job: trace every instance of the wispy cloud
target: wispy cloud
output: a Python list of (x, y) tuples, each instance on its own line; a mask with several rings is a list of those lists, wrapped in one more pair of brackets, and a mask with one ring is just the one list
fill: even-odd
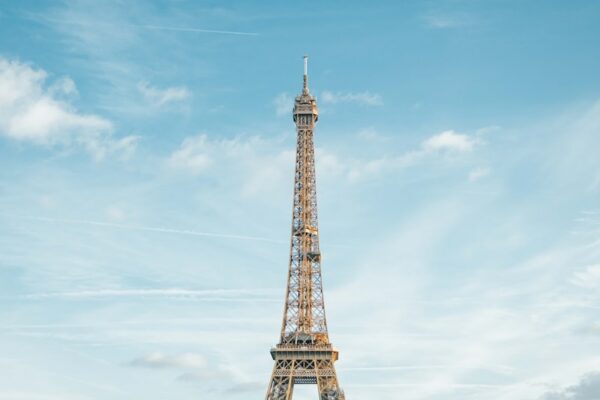
[(451, 366), (445, 365), (404, 365), (400, 366), (375, 366), (353, 367), (345, 367), (341, 369), (348, 371), (390, 371), (413, 370), (433, 370), (446, 369), (451, 368)]
[(174, 355), (168, 355), (158, 352), (154, 352), (132, 360), (128, 364), (129, 366), (146, 368), (163, 369), (172, 369), (184, 371), (176, 379), (181, 382), (202, 384), (206, 392), (214, 392), (229, 393), (233, 394), (240, 393), (252, 392), (260, 389), (264, 389), (263, 384), (259, 386), (257, 382), (249, 381), (240, 377), (240, 374), (235, 371), (233, 367), (212, 361), (202, 354), (194, 353), (186, 353)]
[(0, 134), (15, 140), (49, 146), (81, 146), (99, 160), (111, 154), (118, 154), (127, 157), (133, 153), (139, 140), (139, 136), (127, 136), (116, 140), (112, 135), (114, 128), (112, 122), (98, 115), (82, 113), (76, 110), (71, 101), (71, 96), (77, 93), (76, 85), (70, 78), (62, 78), (46, 88), (45, 82), (48, 74), (43, 69), (35, 69), (28, 65), (17, 61), (0, 58)]
[(231, 373), (225, 370), (216, 368), (205, 368), (203, 369), (198, 369), (194, 371), (185, 373), (181, 375), (176, 379), (179, 381), (193, 383), (205, 384), (210, 381), (218, 380), (224, 382), (229, 382), (232, 378)]
[(472, 138), (465, 134), (458, 133), (452, 130), (448, 130), (435, 135), (423, 142), (423, 149), (427, 151), (449, 151), (464, 152), (472, 150), (477, 142), (476, 139)]
[(234, 394), (251, 392), (260, 391), (265, 389), (265, 383), (261, 382), (244, 382), (242, 383), (238, 383), (233, 385), (224, 391), (226, 393)]
[[(383, 383), (361, 384), (355, 384), (351, 383), (345, 386), (351, 387), (374, 388), (402, 388), (406, 387), (423, 388), (431, 388), (432, 384), (431, 382), (416, 383), (410, 382), (404, 383)], [(492, 384), (470, 383), (447, 383), (443, 384), (436, 384), (436, 390), (459, 389), (469, 389), (504, 388), (511, 385), (501, 384)]]
[(201, 33), (221, 34), (226, 35), (251, 36), (258, 36), (260, 33), (252, 32), (235, 31), (221, 30), (205, 29), (201, 28), (189, 27), (165, 26), (157, 25), (143, 25), (129, 24), (132, 26), (152, 30), (176, 31), (180, 32)]
[(291, 176), (293, 170), (295, 153), (293, 149), (281, 146), (281, 138), (266, 138), (258, 136), (238, 136), (223, 139), (204, 134), (184, 138), (178, 149), (169, 156), (167, 163), (173, 170), (177, 170), (197, 175), (202, 174), (208, 176), (209, 171), (217, 171), (241, 178), (239, 185), (241, 195), (245, 197), (252, 197), (265, 194), (276, 186), (288, 184), (287, 178)]
[(279, 294), (279, 291), (262, 289), (214, 289), (198, 290), (175, 288), (160, 288), (158, 289), (111, 289), (72, 291), (68, 292), (35, 293), (22, 296), (23, 298), (37, 300), (54, 298), (65, 299), (80, 299), (130, 297), (141, 298), (161, 298), (218, 301), (274, 301), (279, 299), (274, 297), (274, 294)]
[(256, 289), (214, 289), (198, 290), (174, 288), (167, 288), (163, 289), (114, 289), (92, 290), (85, 290), (69, 292), (37, 293), (24, 295), (23, 298), (36, 300), (56, 298), (65, 299), (80, 299), (125, 297), (156, 298), (184, 299), (195, 300), (222, 301), (247, 301), (251, 299), (253, 301), (275, 301), (274, 294), (279, 294), (278, 290)]
[(151, 104), (158, 107), (188, 99), (191, 95), (190, 91), (185, 87), (181, 86), (177, 87), (170, 87), (162, 89), (152, 86), (146, 82), (140, 82), (138, 85), (138, 89), (147, 101)]
[(472, 15), (464, 13), (432, 13), (423, 17), (424, 22), (427, 27), (434, 29), (448, 29), (457, 28), (461, 27), (468, 26), (475, 24), (476, 20)]
[(98, 221), (86, 220), (65, 219), (34, 216), (20, 216), (6, 215), (6, 217), (13, 218), (20, 218), (45, 222), (63, 224), (73, 224), (122, 229), (146, 231), (173, 234), (197, 236), (202, 236), (229, 239), (252, 240), (276, 243), (287, 243), (287, 241), (278, 240), (257, 236), (252, 236), (199, 231), (167, 228), (120, 224), (116, 223)]
[(207, 359), (202, 355), (194, 353), (187, 353), (176, 355), (166, 355), (158, 352), (154, 352), (135, 359), (127, 363), (131, 366), (154, 368), (205, 368), (208, 364)]
[(214, 365), (210, 365), (209, 360), (203, 355), (195, 353), (187, 353), (175, 355), (168, 355), (158, 352), (154, 352), (132, 360), (127, 365), (137, 367), (163, 369), (175, 369), (187, 371), (176, 378), (181, 381), (196, 381), (206, 383), (210, 383), (221, 378), (228, 382), (234, 379), (233, 375), (228, 371)]
[(481, 167), (477, 167), (469, 172), (468, 179), (471, 182), (475, 182), (489, 175), (490, 171), (489, 168)]
[[(124, 23), (116, 24), (97, 21), (86, 25), (87, 26), (107, 28), (116, 27), (114, 28), (122, 27), (139, 28), (148, 30), (163, 31), (168, 31), (194, 33), (202, 33), (228, 35), (241, 36), (259, 36), (259, 33), (253, 32), (223, 30), (207, 29), (195, 27), (175, 26), (164, 25), (142, 24)], [(65, 19), (53, 18), (43, 15), (30, 15), (33, 19), (45, 21), (58, 25), (83, 25), (83, 22), (71, 19)]]
[(588, 266), (582, 271), (576, 272), (574, 276), (571, 281), (575, 285), (585, 288), (600, 288), (600, 264), (598, 265), (592, 265)]
[(35, 69), (26, 64), (16, 61), (0, 58), (0, 125), (4, 135), (20, 140), (28, 140), (40, 143), (46, 143), (66, 140), (69, 135), (77, 134), (94, 136), (104, 134), (112, 130), (111, 122), (99, 116), (88, 114), (81, 114), (74, 110), (72, 105), (51, 96), (58, 90), (48, 90), (43, 86), (47, 76), (46, 70)]
[(388, 171), (396, 171), (419, 164), (426, 160), (430, 160), (440, 156), (451, 155), (456, 156), (470, 152), (481, 143), (480, 139), (474, 136), (456, 132), (453, 130), (447, 130), (429, 137), (423, 141), (419, 147), (399, 155), (385, 156), (369, 160), (357, 160), (352, 163), (346, 163), (345, 165), (348, 172), (348, 176), (351, 181), (356, 181)]
[(170, 157), (168, 161), (173, 168), (184, 169), (193, 173), (198, 174), (206, 171), (213, 163), (213, 159), (210, 151), (210, 144), (207, 135), (203, 134), (192, 137), (188, 137), (184, 139), (179, 149), (174, 152)]
[(568, 387), (562, 390), (554, 391), (547, 393), (540, 398), (540, 400), (595, 400), (600, 399), (600, 372), (593, 372), (586, 375), (576, 384)]
[(285, 115), (291, 115), (294, 101), (293, 97), (289, 94), (284, 92), (276, 96), (273, 102), (275, 109), (276, 115), (280, 116)]
[(372, 128), (364, 128), (366, 129), (362, 129), (357, 133), (357, 137), (363, 140), (371, 142), (384, 142), (389, 140), (390, 138), (379, 133), (376, 129)]
[(324, 91), (321, 95), (321, 99), (323, 103), (327, 104), (348, 103), (354, 103), (367, 106), (383, 106), (383, 100), (381, 95), (372, 93), (367, 91), (363, 92), (338, 92)]

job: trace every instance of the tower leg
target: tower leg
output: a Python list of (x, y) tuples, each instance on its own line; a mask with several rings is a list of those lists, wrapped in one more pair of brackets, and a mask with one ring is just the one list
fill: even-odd
[[(293, 362), (285, 361), (281, 361), (276, 362), (273, 371), (270, 384), (269, 385), (266, 396), (266, 400), (291, 400), (293, 393)], [(282, 369), (285, 373), (282, 374)]]
[(273, 377), (269, 386), (266, 397), (266, 400), (291, 400), (293, 391), (293, 384), (288, 376), (283, 378), (277, 377)]
[(319, 361), (317, 364), (317, 382), (320, 400), (345, 400), (345, 396), (343, 392), (340, 388), (338, 382), (334, 365), (332, 361)]

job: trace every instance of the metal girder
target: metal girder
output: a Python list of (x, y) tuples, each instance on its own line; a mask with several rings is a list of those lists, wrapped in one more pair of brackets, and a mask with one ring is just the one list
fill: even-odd
[(321, 256), (319, 244), (315, 166), (315, 155), (313, 137), (314, 128), (318, 118), (318, 110), (316, 99), (309, 94), (305, 59), (305, 70), (303, 91), (295, 100), (293, 117), (297, 130), (297, 137), (290, 256), (284, 312), (279, 344), (270, 351), (275, 362), (270, 383), (267, 391), (266, 400), (292, 400), (294, 384), (317, 384), (319, 392), (320, 400), (345, 400), (345, 395), (339, 386), (334, 365), (338, 358), (338, 352), (334, 350), (329, 340), (326, 319), (321, 272)]

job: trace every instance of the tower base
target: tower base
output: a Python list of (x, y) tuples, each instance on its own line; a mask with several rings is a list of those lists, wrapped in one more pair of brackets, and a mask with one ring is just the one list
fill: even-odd
[(338, 352), (329, 344), (319, 344), (300, 345), (292, 344), (279, 344), (270, 351), (275, 364), (265, 400), (292, 400), (294, 384), (317, 384), (320, 400), (345, 400), (345, 395), (339, 387), (334, 363), (338, 358)]

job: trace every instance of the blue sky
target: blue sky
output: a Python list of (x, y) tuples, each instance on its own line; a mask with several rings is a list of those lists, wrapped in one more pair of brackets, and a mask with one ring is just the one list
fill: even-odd
[[(272, 364), (268, 351), (279, 337), (288, 256), (295, 135), (291, 114), (292, 98), (301, 90), (302, 54), (310, 54), (310, 86), (321, 107), (316, 139), (321, 242), (330, 337), (341, 353), (337, 371), (348, 398), (435, 400), (597, 400), (600, 396), (600, 105), (600, 3), (548, 1), (262, 2), (21, 1), (0, 3), (0, 400), (159, 399), (237, 399), (264, 396)], [(317, 398), (313, 387), (298, 389), (298, 399)]]

